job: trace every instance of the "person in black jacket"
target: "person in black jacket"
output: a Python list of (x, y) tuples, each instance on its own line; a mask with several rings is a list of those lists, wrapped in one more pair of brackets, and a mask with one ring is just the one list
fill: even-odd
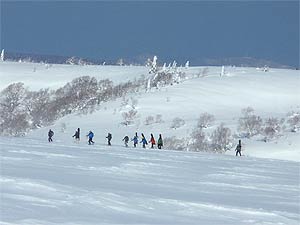
[(128, 147), (129, 137), (127, 136), (126, 135), (123, 139), (125, 146), (126, 147)]
[(160, 133), (159, 136), (157, 143), (158, 149), (161, 149), (163, 145), (162, 135)]
[(48, 133), (48, 140), (49, 142), (53, 142), (52, 137), (54, 136), (54, 132), (50, 129)]
[(110, 133), (109, 132), (107, 137), (106, 137), (108, 140), (108, 145), (111, 146), (111, 144), (112, 134)]
[(75, 134), (71, 137), (75, 137), (75, 141), (78, 141), (79, 143), (80, 139), (80, 128), (78, 128), (75, 132)]
[(241, 151), (242, 145), (241, 144), (241, 140), (239, 140), (239, 142), (235, 150), (236, 150), (236, 156), (238, 156), (238, 153), (241, 157)]

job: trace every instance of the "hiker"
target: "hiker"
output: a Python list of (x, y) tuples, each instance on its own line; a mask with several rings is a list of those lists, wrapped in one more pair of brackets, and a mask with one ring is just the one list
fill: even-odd
[(136, 147), (138, 143), (138, 136), (136, 131), (135, 135), (132, 140), (134, 145), (134, 147)]
[(126, 135), (123, 139), (125, 146), (125, 147), (129, 147), (128, 146), (129, 137), (127, 136)]
[(92, 140), (94, 136), (94, 133), (91, 131), (89, 131), (88, 136), (87, 134), (88, 140), (89, 145), (94, 144), (94, 141)]
[(161, 134), (159, 134), (159, 137), (157, 143), (158, 149), (161, 149), (162, 145), (163, 147), (163, 142)]
[(239, 142), (235, 150), (236, 151), (236, 155), (237, 157), (239, 153), (240, 156), (242, 156), (241, 153), (242, 144), (241, 146), (241, 140), (239, 140)]
[(80, 128), (78, 128), (75, 132), (75, 134), (71, 137), (75, 137), (75, 141), (79, 142), (80, 140)]
[(151, 134), (150, 142), (151, 144), (151, 148), (154, 148), (154, 146), (156, 143), (152, 133)]
[(112, 134), (110, 133), (109, 132), (107, 137), (106, 137), (108, 140), (108, 145), (111, 146), (111, 144)]
[(54, 136), (54, 132), (50, 129), (48, 133), (48, 140), (49, 142), (53, 142), (52, 137)]
[(143, 148), (146, 148), (147, 143), (148, 144), (146, 139), (143, 133), (140, 135), (142, 136), (141, 139), (142, 139), (140, 143), (142, 143)]

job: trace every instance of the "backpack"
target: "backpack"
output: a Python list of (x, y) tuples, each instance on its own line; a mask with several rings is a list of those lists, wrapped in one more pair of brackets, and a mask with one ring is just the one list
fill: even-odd
[(54, 134), (54, 133), (51, 129), (51, 131), (49, 131), (49, 135), (51, 138)]

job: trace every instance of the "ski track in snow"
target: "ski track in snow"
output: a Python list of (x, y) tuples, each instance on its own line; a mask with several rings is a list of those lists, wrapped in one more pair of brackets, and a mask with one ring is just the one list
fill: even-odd
[(299, 163), (290, 161), (244, 157), (238, 157), (200, 153), (137, 149), (121, 147), (109, 147), (101, 145), (88, 146), (84, 143), (67, 145), (60, 143), (46, 143), (28, 138), (19, 138), (15, 139), (0, 137), (1, 157), (1, 224), (144, 224), (277, 224), (299, 224)]

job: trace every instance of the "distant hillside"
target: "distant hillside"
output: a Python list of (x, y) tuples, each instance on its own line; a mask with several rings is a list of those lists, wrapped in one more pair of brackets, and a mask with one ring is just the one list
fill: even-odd
[[(100, 59), (84, 58), (76, 56), (69, 56), (47, 55), (31, 53), (24, 53), (6, 52), (5, 55), (6, 60), (14, 61), (37, 62), (43, 62), (53, 64), (78, 64), (97, 65), (101, 65), (104, 63), (107, 65), (116, 65), (120, 63), (120, 58), (110, 59)], [(284, 65), (279, 63), (264, 59), (259, 59), (251, 57), (242, 57), (216, 58), (188, 58), (192, 66), (214, 66), (229, 65), (233, 65), (241, 67), (262, 67), (266, 65), (273, 68), (279, 68), (294, 69), (294, 67), (288, 65)], [(123, 58), (122, 62), (127, 65), (131, 64), (136, 65), (144, 65), (148, 58), (152, 58), (154, 54), (144, 54), (133, 57)], [(174, 58), (170, 57), (157, 57), (160, 64), (173, 62)], [(183, 64), (186, 62), (184, 60), (180, 61), (175, 58), (175, 59), (179, 64)]]

